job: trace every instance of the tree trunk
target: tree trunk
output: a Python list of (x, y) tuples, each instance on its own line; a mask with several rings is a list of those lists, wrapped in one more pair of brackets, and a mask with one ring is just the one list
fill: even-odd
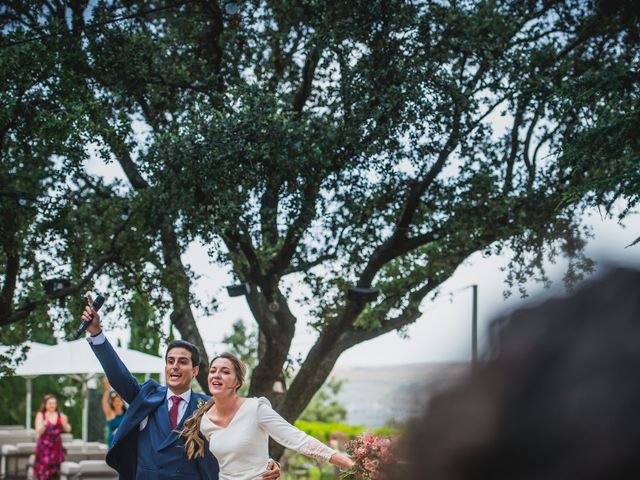
[[(20, 259), (18, 255), (7, 254), (5, 269), (5, 277), (0, 294), (0, 325), (9, 325), (11, 318), (16, 281), (20, 266)], [(3, 250), (7, 251), (10, 249), (6, 248)]]
[(192, 343), (198, 347), (201, 356), (197, 380), (204, 392), (208, 393), (207, 379), (208, 373), (208, 357), (200, 334), (197, 327), (190, 304), (190, 280), (181, 259), (181, 253), (173, 226), (169, 218), (164, 217), (160, 231), (166, 271), (162, 282), (171, 294), (173, 306), (173, 310), (170, 316), (171, 323), (175, 325), (183, 339)]
[(249, 306), (256, 319), (261, 319), (261, 334), (264, 338), (263, 351), (256, 366), (253, 370), (249, 392), (249, 396), (266, 396), (276, 407), (280, 402), (283, 394), (273, 389), (276, 382), (282, 379), (283, 370), (295, 331), (295, 324), (296, 320), (289, 310), (284, 298), (279, 292), (275, 292), (274, 296), (277, 300), (268, 306), (266, 298), (260, 293), (256, 292), (248, 297)]

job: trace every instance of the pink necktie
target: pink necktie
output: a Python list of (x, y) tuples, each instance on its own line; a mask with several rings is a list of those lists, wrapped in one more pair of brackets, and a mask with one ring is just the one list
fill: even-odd
[(172, 430), (175, 429), (178, 422), (178, 418), (179, 406), (182, 398), (174, 395), (170, 398), (173, 402), (169, 412), (170, 421)]

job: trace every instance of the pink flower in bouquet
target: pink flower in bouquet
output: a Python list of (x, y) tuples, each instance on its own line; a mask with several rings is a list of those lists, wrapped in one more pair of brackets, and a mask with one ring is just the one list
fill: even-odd
[(347, 480), (375, 480), (379, 478), (381, 469), (393, 461), (391, 450), (391, 441), (389, 438), (376, 436), (370, 431), (365, 431), (359, 436), (346, 444), (347, 451), (352, 457), (356, 466), (341, 478)]

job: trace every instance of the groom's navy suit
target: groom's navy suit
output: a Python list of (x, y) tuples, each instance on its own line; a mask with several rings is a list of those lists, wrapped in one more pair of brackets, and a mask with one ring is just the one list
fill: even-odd
[[(110, 383), (118, 393), (129, 405), (127, 412), (115, 434), (113, 444), (106, 457), (107, 463), (119, 473), (119, 478), (123, 480), (184, 480), (189, 479), (218, 480), (219, 466), (205, 442), (205, 456), (192, 460), (188, 460), (185, 451), (183, 439), (171, 429), (167, 401), (167, 388), (150, 379), (141, 386), (122, 362), (108, 341), (97, 345), (91, 344), (92, 349), (102, 365)], [(209, 397), (193, 392), (184, 414), (176, 429), (181, 429), (184, 421), (192, 415), (201, 401), (206, 401)], [(141, 431), (140, 424), (146, 418), (146, 424)]]

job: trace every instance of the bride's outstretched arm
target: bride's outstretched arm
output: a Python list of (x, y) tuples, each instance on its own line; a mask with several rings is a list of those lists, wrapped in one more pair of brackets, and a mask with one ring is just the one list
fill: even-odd
[(258, 411), (258, 423), (272, 438), (282, 445), (305, 455), (322, 461), (329, 462), (341, 468), (351, 468), (354, 464), (352, 459), (345, 455), (337, 452), (315, 438), (308, 435), (289, 423), (273, 410), (268, 400), (260, 397)]

